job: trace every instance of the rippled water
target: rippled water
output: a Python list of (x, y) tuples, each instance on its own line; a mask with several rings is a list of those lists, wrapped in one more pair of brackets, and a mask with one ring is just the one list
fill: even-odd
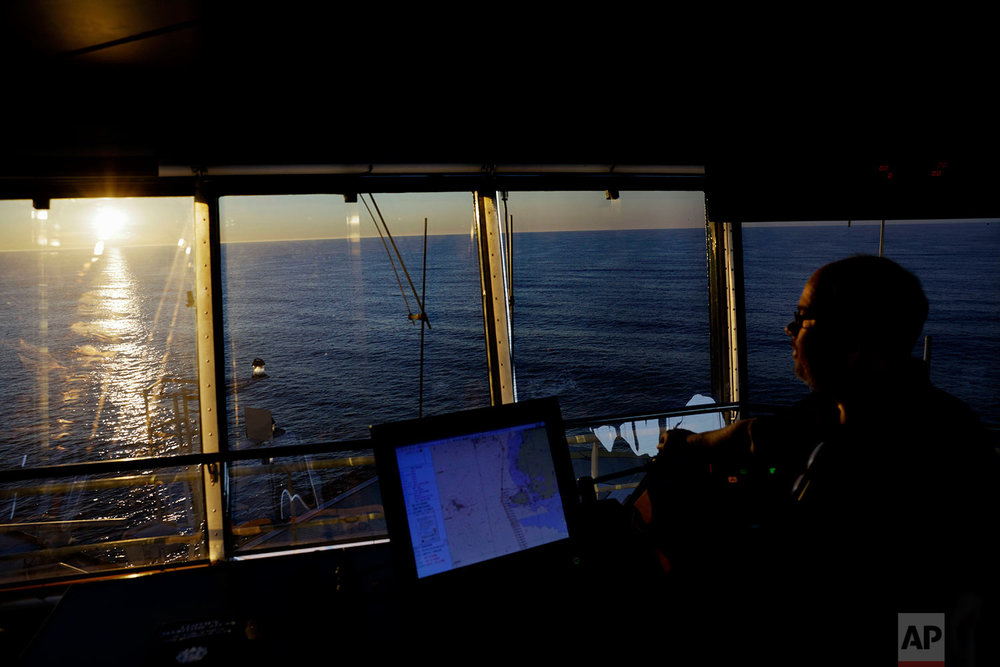
[[(368, 424), (485, 405), (489, 402), (477, 255), (469, 236), (441, 236), (428, 239), (426, 290), (421, 284), (422, 238), (397, 239), (417, 288), (424, 294), (431, 327), (424, 330), (408, 316), (420, 308), (405, 301), (380, 239), (230, 244), (223, 248), (229, 446), (247, 446), (245, 408), (268, 409), (284, 434), (275, 443), (331, 441), (366, 437)], [(4, 427), (0, 432), (0, 468), (199, 451), (192, 268), (186, 246), (173, 247), (109, 248), (99, 255), (86, 251), (2, 253), (0, 276), (0, 366), (4, 371)], [(558, 395), (567, 418), (650, 411), (683, 406), (693, 394), (710, 394), (709, 329), (702, 229), (516, 234), (514, 241), (513, 353), (519, 398)], [(886, 253), (921, 276), (932, 306), (926, 332), (933, 336), (932, 379), (964, 399), (989, 420), (1000, 423), (1000, 224), (912, 225), (892, 224), (887, 227)], [(805, 388), (794, 378), (784, 326), (791, 317), (803, 283), (817, 266), (847, 254), (878, 251), (878, 225), (748, 228), (744, 230), (750, 401), (786, 403), (802, 395)], [(50, 495), (10, 497), (0, 510), (14, 520), (36, 517), (113, 519), (123, 531), (166, 522), (195, 532), (199, 481), (182, 470), (165, 472), (156, 483), (98, 493), (74, 483)], [(256, 517), (246, 495), (259, 494), (278, 512), (291, 506), (275, 477), (234, 480), (236, 521)], [(295, 484), (310, 508), (322, 500), (317, 480), (307, 470)], [(258, 356), (266, 360), (267, 378), (253, 380), (250, 363)], [(421, 402), (421, 337), (424, 364)]]
[[(979, 222), (910, 224), (888, 222), (885, 229), (884, 254), (919, 276), (931, 306), (924, 333), (931, 336), (931, 379), (937, 385), (966, 401), (988, 422), (1000, 425), (1000, 223)], [(803, 388), (791, 372), (788, 339), (779, 332), (793, 316), (803, 285), (817, 267), (836, 259), (858, 253), (877, 254), (879, 250), (880, 225), (837, 225), (804, 227), (749, 227), (744, 230), (744, 262), (747, 311), (747, 339), (751, 400), (785, 403), (801, 395)], [(923, 354), (922, 341), (913, 352), (917, 357)]]
[(0, 322), (0, 353), (5, 371), (6, 427), (0, 434), (0, 451), (6, 465), (27, 454), (35, 465), (80, 460), (169, 453), (187, 447), (179, 438), (158, 438), (151, 444), (146, 414), (156, 424), (174, 407), (158, 398), (155, 383), (163, 378), (194, 378), (194, 312), (185, 306), (187, 292), (193, 289), (184, 248), (150, 248), (111, 248), (96, 258), (91, 252), (70, 250), (48, 253), (4, 253), (0, 283), (4, 316)]
[[(246, 438), (241, 413), (247, 406), (270, 409), (278, 425), (306, 442), (364, 437), (370, 423), (488, 404), (478, 265), (473, 242), (468, 236), (430, 237), (425, 298), (432, 328), (424, 331), (423, 405), (420, 401), (421, 330), (410, 319), (380, 239), (362, 239), (359, 247), (343, 240), (224, 245), (226, 360), (231, 444)], [(0, 433), (0, 466), (17, 467), (26, 455), (36, 464), (198, 450), (191, 268), (184, 247), (110, 248), (96, 259), (89, 251), (3, 253), (0, 283), (0, 365), (5, 371), (5, 428)], [(675, 408), (696, 393), (710, 394), (704, 239), (701, 229), (519, 234), (515, 237), (513, 343), (519, 398), (558, 394), (568, 417)], [(936, 383), (963, 398), (987, 418), (999, 422), (1000, 224), (912, 225), (892, 224), (887, 229), (886, 252), (922, 277), (932, 308), (925, 332), (933, 336), (932, 376)], [(744, 231), (748, 344), (751, 401), (787, 402), (801, 395), (804, 387), (792, 376), (787, 339), (782, 333), (809, 273), (824, 262), (856, 252), (878, 252), (878, 225), (748, 228)], [(398, 239), (419, 286), (421, 238)], [(253, 381), (249, 362), (256, 357), (266, 358), (268, 378)], [(176, 418), (187, 406), (189, 430)]]

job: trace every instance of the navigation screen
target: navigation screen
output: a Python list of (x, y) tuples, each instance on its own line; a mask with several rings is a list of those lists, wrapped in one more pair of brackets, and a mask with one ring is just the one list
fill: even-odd
[(569, 533), (544, 423), (535, 423), (401, 447), (395, 450), (417, 572), (420, 578), (564, 539)]

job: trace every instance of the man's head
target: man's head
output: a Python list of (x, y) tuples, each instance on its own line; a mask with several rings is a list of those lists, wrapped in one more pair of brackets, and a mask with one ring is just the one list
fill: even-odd
[(927, 316), (928, 304), (918, 278), (889, 259), (871, 256), (855, 256), (823, 266), (809, 278), (800, 299), (796, 320), (786, 327), (786, 332), (791, 335), (796, 374), (815, 389), (837, 392), (851, 391), (883, 373), (897, 370), (909, 359)]

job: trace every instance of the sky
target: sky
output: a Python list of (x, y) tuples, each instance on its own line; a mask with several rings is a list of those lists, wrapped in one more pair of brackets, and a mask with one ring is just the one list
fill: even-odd
[[(55, 199), (47, 212), (33, 211), (30, 200), (0, 201), (0, 251), (48, 248), (88, 248), (100, 241), (107, 245), (173, 245), (192, 233), (193, 198), (125, 198), (121, 199)], [(510, 193), (506, 206), (514, 221), (515, 231), (553, 231), (698, 227), (704, 226), (704, 195), (700, 192), (622, 192), (618, 200), (608, 200), (603, 192), (556, 192)], [(368, 211), (378, 215), (367, 194), (355, 204), (347, 204), (342, 195), (296, 195), (223, 197), (220, 202), (223, 243), (350, 237), (353, 218), (362, 237), (379, 235)], [(472, 193), (437, 193), (376, 194), (374, 199), (393, 236), (422, 235), (425, 216), (429, 234), (469, 234), (474, 216)]]
[[(193, 199), (189, 197), (170, 198), (74, 199), (53, 199), (49, 211), (33, 211), (30, 200), (0, 201), (0, 251), (93, 247), (99, 242), (109, 246), (189, 244), (192, 237)], [(617, 200), (609, 200), (603, 191), (586, 192), (510, 192), (506, 211), (512, 216), (515, 232), (669, 228), (697, 228), (705, 225), (705, 200), (702, 192), (661, 192), (623, 191)], [(223, 243), (256, 242), (351, 237), (353, 227), (363, 238), (379, 235), (369, 211), (377, 215), (369, 195), (362, 195), (357, 203), (346, 203), (342, 195), (224, 196), (220, 202)], [(426, 217), (429, 235), (470, 234), (474, 218), (473, 195), (469, 192), (435, 193), (375, 194), (374, 199), (393, 236), (421, 235)], [(877, 221), (856, 221), (852, 224), (870, 224)], [(805, 224), (792, 222), (763, 224)]]
[(89, 199), (53, 199), (48, 211), (34, 211), (29, 200), (0, 201), (0, 251), (42, 249), (70, 249), (94, 247), (98, 242), (108, 245), (173, 245), (186, 236), (189, 242), (193, 227), (193, 198), (149, 198), (109, 199), (93, 198)]

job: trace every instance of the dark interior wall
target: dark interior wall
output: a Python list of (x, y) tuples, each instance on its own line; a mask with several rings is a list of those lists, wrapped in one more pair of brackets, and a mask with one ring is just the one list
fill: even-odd
[(778, 30), (758, 16), (714, 17), (679, 11), (657, 18), (616, 11), (561, 12), (542, 17), (528, 5), (440, 10), (425, 7), (382, 11), (366, 4), (325, 3), (261, 5), (193, 0), (158, 4), (128, 0), (16, 0), (3, 4), (1, 54), (7, 64), (0, 179), (9, 197), (23, 179), (155, 177), (157, 165), (282, 164), (502, 164), (551, 165), (705, 164), (712, 215), (730, 219), (913, 217), (991, 215), (998, 131), (991, 118), (984, 59), (975, 47), (947, 50), (929, 33), (904, 43), (884, 29), (894, 17), (825, 17), (822, 32), (813, 24)]

